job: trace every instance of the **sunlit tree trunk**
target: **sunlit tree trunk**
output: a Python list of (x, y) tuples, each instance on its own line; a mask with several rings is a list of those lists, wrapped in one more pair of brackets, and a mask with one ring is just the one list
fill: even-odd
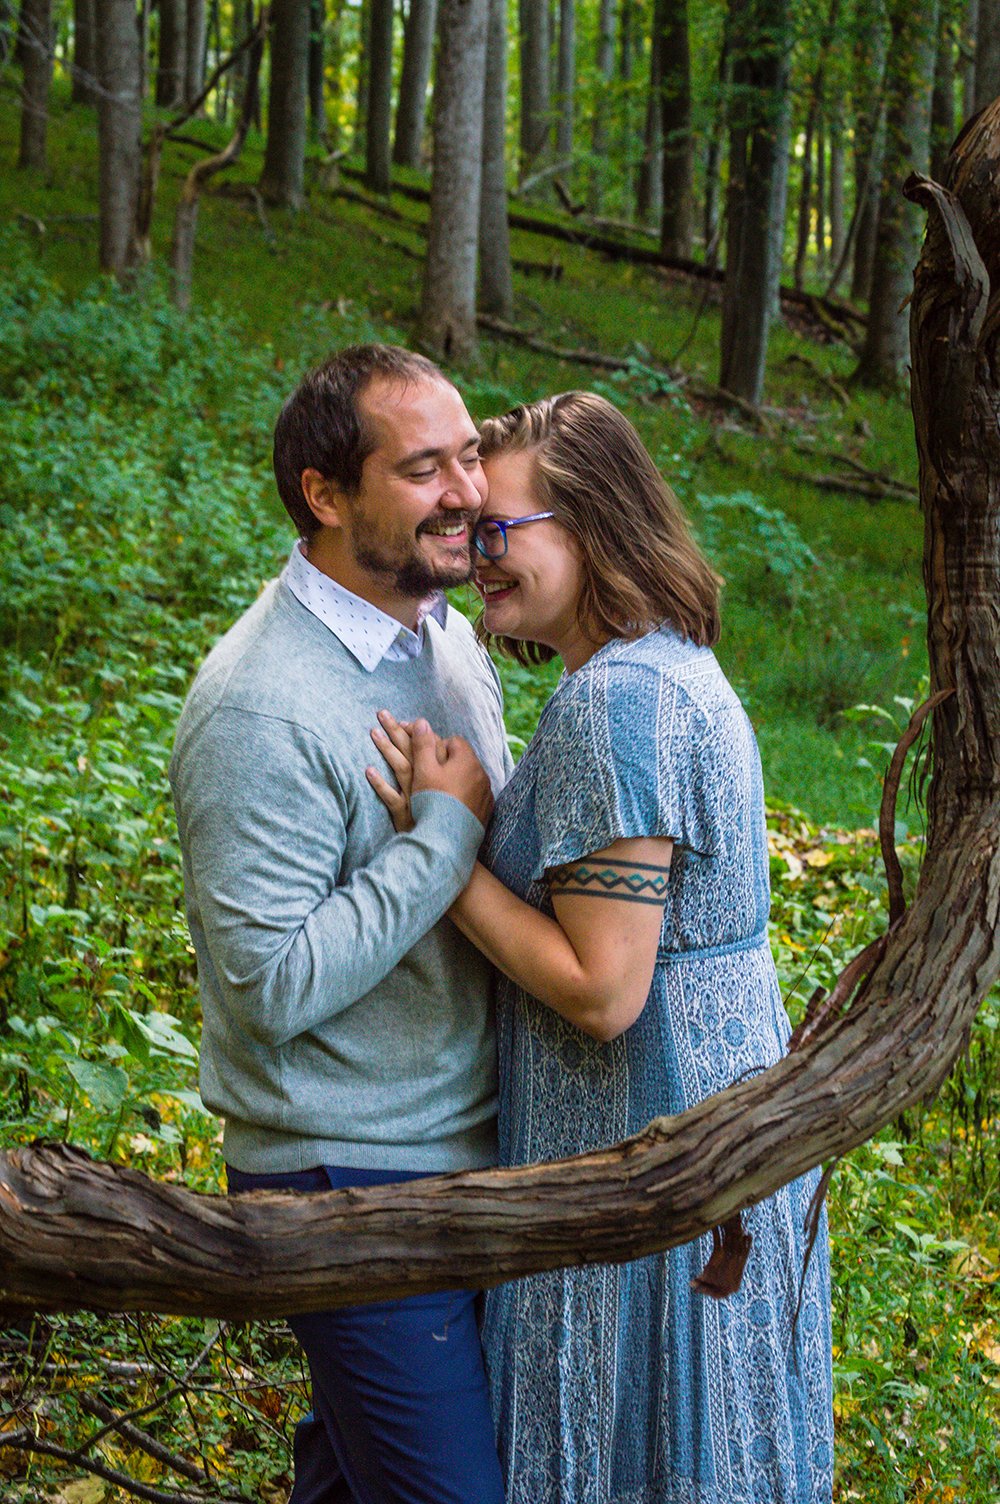
[(24, 41), (24, 53), (20, 121), (20, 139), (18, 167), (43, 172), (47, 165), (47, 135), (50, 92), (53, 68), (53, 31), (52, 0), (22, 0), (21, 25)]
[(388, 194), (391, 186), (392, 62), (394, 10), (393, 0), (371, 0), (371, 24), (369, 62), (369, 94), (366, 136), (366, 184), (374, 193)]
[(506, 177), (506, 105), (507, 83), (506, 34), (506, 0), (489, 0), (485, 72), (481, 198), (479, 229), (479, 306), (482, 311), (506, 319), (513, 315), (513, 293)]
[(440, 357), (454, 362), (469, 358), (476, 350), (475, 295), (482, 159), (484, 86), (489, 0), (441, 0), (439, 40), (434, 93), (434, 147), (428, 244), (420, 321), (421, 344)]
[(303, 200), (310, 12), (310, 0), (272, 0), (270, 37), (271, 59), (265, 156), (260, 181), (260, 191), (267, 202), (297, 210)]
[(437, 8), (436, 0), (410, 0), (405, 28), (402, 67), (396, 117), (393, 159), (397, 164), (418, 168), (423, 163), (423, 141), (425, 129), (427, 97), (432, 64)]
[(100, 268), (125, 281), (137, 259), (136, 220), (141, 170), (141, 70), (140, 37), (134, 0), (102, 0), (97, 9), (99, 208)]
[(733, 53), (733, 97), (731, 101), (727, 248), (722, 316), (720, 383), (725, 389), (755, 404), (762, 396), (769, 330), (778, 297), (787, 187), (789, 144), (789, 60), (791, 44), (789, 0), (752, 0), (734, 17), (731, 38)]
[(923, 173), (929, 164), (929, 141), (932, 87), (937, 39), (937, 0), (892, 0), (889, 10), (891, 36), (886, 76), (886, 142), (879, 203), (878, 225), (866, 335), (855, 377), (861, 385), (890, 388), (901, 382), (908, 360), (908, 319), (904, 304), (912, 285), (912, 272), (917, 257), (921, 229), (920, 214), (900, 195), (900, 184), (912, 169)]
[(173, 109), (183, 102), (187, 72), (186, 52), (187, 44), (187, 0), (159, 0), (159, 36), (155, 96), (156, 104), (162, 108)]

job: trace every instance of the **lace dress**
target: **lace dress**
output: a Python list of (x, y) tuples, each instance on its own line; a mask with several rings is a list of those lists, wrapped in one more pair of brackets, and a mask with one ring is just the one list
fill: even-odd
[[(662, 1113), (675, 1113), (782, 1057), (789, 1031), (767, 942), (769, 887), (760, 763), (751, 726), (712, 654), (662, 628), (635, 642), (610, 642), (557, 687), (528, 749), (499, 799), (483, 854), (489, 868), (525, 901), (550, 912), (544, 869), (605, 847), (621, 836), (664, 835), (676, 841), (661, 939), (650, 997), (637, 1023), (611, 1044), (598, 1043), (506, 981), (498, 994), (500, 1162), (506, 1166), (556, 1158), (620, 1141)], [(509, 1504), (823, 1504), (832, 1496), (832, 1406), (828, 1247), (824, 1220), (809, 1266), (795, 1336), (792, 1327), (804, 1257), (804, 1220), (817, 1177), (810, 1174), (744, 1214), (754, 1241), (739, 1293), (720, 1302), (691, 1291), (691, 1280), (708, 1262), (711, 1237), (619, 1267), (603, 1266), (552, 1272), (503, 1285), (487, 1295), (484, 1342)]]

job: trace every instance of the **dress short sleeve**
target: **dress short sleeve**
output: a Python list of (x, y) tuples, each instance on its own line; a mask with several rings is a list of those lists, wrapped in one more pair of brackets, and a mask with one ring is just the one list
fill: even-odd
[(559, 687), (539, 728), (535, 808), (539, 839), (536, 881), (548, 869), (605, 848), (619, 838), (666, 836), (694, 855), (713, 856), (717, 845), (713, 769), (717, 731), (712, 710), (698, 703), (674, 674), (646, 663), (621, 662), (598, 655)]

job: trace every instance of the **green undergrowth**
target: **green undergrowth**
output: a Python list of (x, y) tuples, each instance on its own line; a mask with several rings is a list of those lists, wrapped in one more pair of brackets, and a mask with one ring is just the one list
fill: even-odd
[[(199, 235), (195, 315), (184, 320), (170, 307), (155, 267), (131, 297), (92, 276), (94, 225), (65, 216), (93, 212), (93, 117), (56, 105), (50, 182), (0, 175), (0, 402), (4, 432), (0, 495), (0, 1143), (52, 1137), (200, 1190), (218, 1189), (219, 1127), (198, 1105), (195, 1068), (199, 1021), (192, 953), (183, 917), (179, 858), (165, 775), (172, 732), (190, 675), (207, 649), (280, 567), (292, 539), (269, 473), (270, 434), (278, 404), (307, 362), (352, 339), (410, 338), (419, 278), (416, 262), (372, 238), (390, 231), (365, 208), (314, 191), (298, 220), (271, 219), (269, 237), (245, 199), (207, 197)], [(688, 288), (524, 235), (515, 252), (559, 259), (562, 281), (518, 275), (518, 319), (558, 340), (632, 355), (620, 380), (487, 340), (477, 367), (456, 374), (477, 416), (570, 384), (598, 387), (624, 406), (684, 500), (701, 543), (726, 581), (722, 660), (758, 728), (769, 788), (774, 950), (791, 1015), (886, 923), (886, 896), (872, 828), (885, 759), (925, 675), (917, 507), (908, 501), (869, 502), (812, 484), (838, 453), (912, 480), (912, 442), (902, 404), (853, 394), (845, 407), (786, 357), (796, 352), (843, 380), (851, 357), (778, 329), (768, 387), (769, 432), (752, 431), (655, 371), (691, 330), (699, 298)], [(974, 1029), (969, 1051), (932, 1108), (914, 1109), (838, 1167), (831, 1187), (838, 1429), (838, 1501), (991, 1504), (1000, 1494), (994, 1443), (1000, 1407), (996, 1216), (1000, 1003), (989, 998)], [(57, 1317), (0, 1336), (3, 1393), (18, 1394), (41, 1435), (73, 1447), (94, 1424), (81, 1407), (88, 1392), (121, 1409), (156, 1403), (143, 1423), (168, 1449), (197, 1459), (216, 1489), (280, 1504), (287, 1481), (287, 1434), (304, 1401), (298, 1361), (280, 1325), (229, 1326), (145, 1317), (119, 1321)], [(75, 1494), (65, 1467), (0, 1449), (0, 1499), (96, 1504), (116, 1492)], [(529, 737), (558, 670), (502, 665), (514, 748)], [(190, 1485), (121, 1439), (105, 1440), (105, 1460), (164, 1489)], [(685, 359), (690, 370), (713, 375), (718, 311), (705, 308)], [(921, 810), (901, 802), (897, 828), (908, 884), (920, 863)], [(155, 243), (164, 245), (183, 155), (167, 153)], [(14, 114), (0, 100), (0, 148), (10, 156)], [(253, 181), (260, 144), (251, 140), (237, 180)], [(10, 226), (19, 211), (46, 227)], [(169, 1375), (185, 1383), (169, 1400)]]

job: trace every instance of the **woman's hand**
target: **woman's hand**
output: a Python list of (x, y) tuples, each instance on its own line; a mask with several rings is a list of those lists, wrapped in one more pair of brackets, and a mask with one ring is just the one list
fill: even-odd
[(396, 787), (370, 766), (366, 771), (368, 781), (387, 809), (397, 832), (410, 831), (414, 825), (410, 802), (413, 780), (412, 728), (411, 723), (400, 723), (387, 711), (379, 711), (378, 716), (380, 726), (372, 730), (371, 737), (396, 779)]

